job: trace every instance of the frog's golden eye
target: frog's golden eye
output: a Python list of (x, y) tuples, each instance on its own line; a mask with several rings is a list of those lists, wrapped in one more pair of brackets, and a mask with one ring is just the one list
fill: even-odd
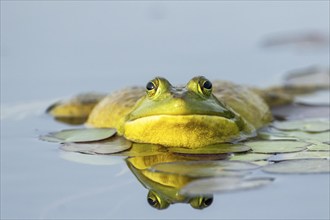
[(208, 90), (212, 89), (212, 84), (209, 80), (205, 80), (207, 81), (204, 81), (202, 85), (204, 89), (208, 89)]
[(157, 79), (151, 81), (149, 81), (146, 86), (146, 91), (149, 96), (150, 97), (151, 97), (156, 94), (156, 92), (158, 88), (159, 83)]
[(190, 204), (193, 208), (198, 209), (202, 209), (207, 207), (211, 205), (213, 201), (213, 196), (207, 196), (205, 197), (197, 197), (190, 200)]
[(150, 205), (154, 207), (156, 207), (160, 204), (159, 203), (156, 198), (148, 197), (147, 200)]
[(166, 209), (169, 205), (170, 204), (156, 194), (154, 191), (149, 191), (148, 195), (147, 200), (149, 204), (150, 205), (155, 208), (160, 209)]
[(210, 96), (212, 92), (212, 83), (210, 81), (203, 77), (201, 77), (199, 81), (199, 91), (203, 94), (207, 96)]
[(149, 81), (146, 86), (146, 89), (149, 91), (154, 90), (156, 87), (157, 86), (153, 83), (155, 82)]

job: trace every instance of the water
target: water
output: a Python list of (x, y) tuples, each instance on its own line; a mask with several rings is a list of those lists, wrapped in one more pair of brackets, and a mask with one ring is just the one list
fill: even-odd
[(38, 141), (38, 135), (69, 127), (55, 122), (43, 114), (43, 110), (56, 99), (83, 91), (111, 91), (132, 84), (143, 85), (156, 75), (164, 76), (175, 84), (185, 83), (193, 76), (202, 74), (211, 79), (224, 79), (252, 85), (265, 86), (279, 82), (280, 76), (287, 71), (312, 65), (329, 66), (329, 47), (284, 47), (264, 49), (260, 47), (265, 37), (275, 34), (316, 31), (329, 35), (329, 1), (257, 2), (135, 2), (75, 2), (1, 1), (1, 219), (30, 218), (34, 219), (103, 218), (147, 218), (232, 219), (329, 219), (329, 175), (268, 175), (276, 178), (275, 182), (263, 189), (216, 195), (212, 206), (202, 211), (192, 209), (189, 205), (177, 204), (163, 211), (154, 210), (146, 202), (147, 191), (130, 172), (122, 160), (114, 160), (113, 165), (101, 166), (76, 163), (62, 159), (57, 145)]

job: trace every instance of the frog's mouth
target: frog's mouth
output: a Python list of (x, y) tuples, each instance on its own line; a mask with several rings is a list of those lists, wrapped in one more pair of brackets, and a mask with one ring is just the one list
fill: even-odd
[(144, 143), (160, 144), (161, 145), (173, 147), (178, 147), (195, 148), (217, 143), (227, 142), (239, 137), (241, 128), (236, 119), (228, 119), (224, 117), (211, 115), (156, 115), (154, 116), (147, 116), (128, 121), (124, 124), (123, 135), (128, 139), (135, 142)]

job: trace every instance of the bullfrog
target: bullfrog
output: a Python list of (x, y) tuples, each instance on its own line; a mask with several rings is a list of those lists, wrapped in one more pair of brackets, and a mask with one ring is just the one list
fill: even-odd
[(157, 77), (147, 83), (145, 87), (131, 87), (120, 90), (108, 95), (98, 94), (88, 94), (78, 96), (70, 100), (57, 102), (48, 108), (47, 112), (59, 120), (66, 121), (81, 119), (88, 127), (107, 128), (115, 128), (118, 135), (122, 136), (131, 141), (138, 143), (149, 143), (172, 147), (198, 148), (219, 143), (240, 141), (256, 135), (256, 131), (272, 121), (270, 106), (292, 102), (293, 97), (278, 91), (278, 88), (265, 90), (253, 88), (219, 80), (212, 82), (203, 76), (193, 77), (185, 86), (174, 86), (165, 78)]

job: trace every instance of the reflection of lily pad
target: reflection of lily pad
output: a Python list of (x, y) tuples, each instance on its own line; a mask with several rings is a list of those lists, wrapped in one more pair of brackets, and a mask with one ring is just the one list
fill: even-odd
[(255, 161), (266, 160), (272, 155), (267, 154), (255, 153), (248, 153), (244, 154), (236, 154), (230, 158), (230, 160), (239, 161)]
[(268, 159), (271, 161), (279, 161), (297, 159), (329, 159), (330, 155), (329, 152), (321, 151), (306, 151), (302, 152), (292, 153), (283, 154), (279, 154), (275, 155)]
[(102, 140), (111, 137), (116, 133), (116, 129), (106, 128), (88, 128), (84, 129), (72, 129), (64, 130), (57, 132), (52, 132), (46, 135), (42, 136), (40, 136), (40, 139), (45, 141), (62, 143), (75, 142), (86, 142)]
[(201, 154), (199, 155), (206, 154), (221, 154), (228, 153), (245, 152), (250, 150), (250, 147), (240, 144), (216, 144), (212, 145), (206, 146), (199, 148), (195, 149), (183, 148), (169, 148), (169, 151), (172, 152), (183, 154)]
[(250, 142), (246, 142), (245, 144), (251, 148), (253, 153), (277, 153), (296, 152), (301, 151), (306, 149), (307, 146), (311, 144), (303, 142), (295, 141), (252, 141)]
[(121, 137), (116, 137), (114, 138), (109, 139), (102, 141), (97, 142), (81, 143), (65, 143), (65, 144), (61, 146), (61, 149), (66, 151), (77, 152), (88, 154), (111, 154), (127, 150), (131, 147), (131, 142)]
[(289, 174), (305, 174), (322, 173), (326, 173), (330, 172), (330, 161), (325, 159), (298, 159), (296, 160), (290, 160), (284, 161), (277, 163), (271, 164), (262, 168), (264, 172), (274, 173)]
[(325, 143), (320, 143), (314, 142), (313, 144), (307, 147), (309, 151), (330, 151), (330, 145)]
[(270, 183), (275, 179), (271, 178), (257, 178), (245, 179), (237, 177), (220, 177), (216, 178), (211, 178), (196, 180), (191, 182), (181, 189), (180, 193), (188, 195), (204, 195), (216, 193), (220, 193), (232, 191), (250, 189), (259, 187), (264, 186)]
[(330, 128), (329, 119), (310, 119), (306, 120), (300, 120), (288, 121), (276, 122), (272, 125), (276, 128), (280, 130), (288, 131), (297, 130), (309, 132), (321, 132), (330, 130)]
[(120, 164), (123, 162), (122, 158), (118, 157), (114, 157), (107, 155), (92, 155), (84, 154), (76, 152), (69, 152), (61, 151), (60, 153), (60, 157), (63, 159), (73, 162), (84, 164), (93, 165), (99, 165), (106, 166)]
[(183, 175), (191, 177), (200, 177), (221, 176), (240, 176), (248, 174), (250, 172), (245, 172), (254, 169), (258, 168), (260, 167), (252, 163), (237, 161), (176, 161), (178, 162), (173, 162), (157, 164), (151, 167), (150, 170), (154, 172), (160, 172), (172, 174)]

